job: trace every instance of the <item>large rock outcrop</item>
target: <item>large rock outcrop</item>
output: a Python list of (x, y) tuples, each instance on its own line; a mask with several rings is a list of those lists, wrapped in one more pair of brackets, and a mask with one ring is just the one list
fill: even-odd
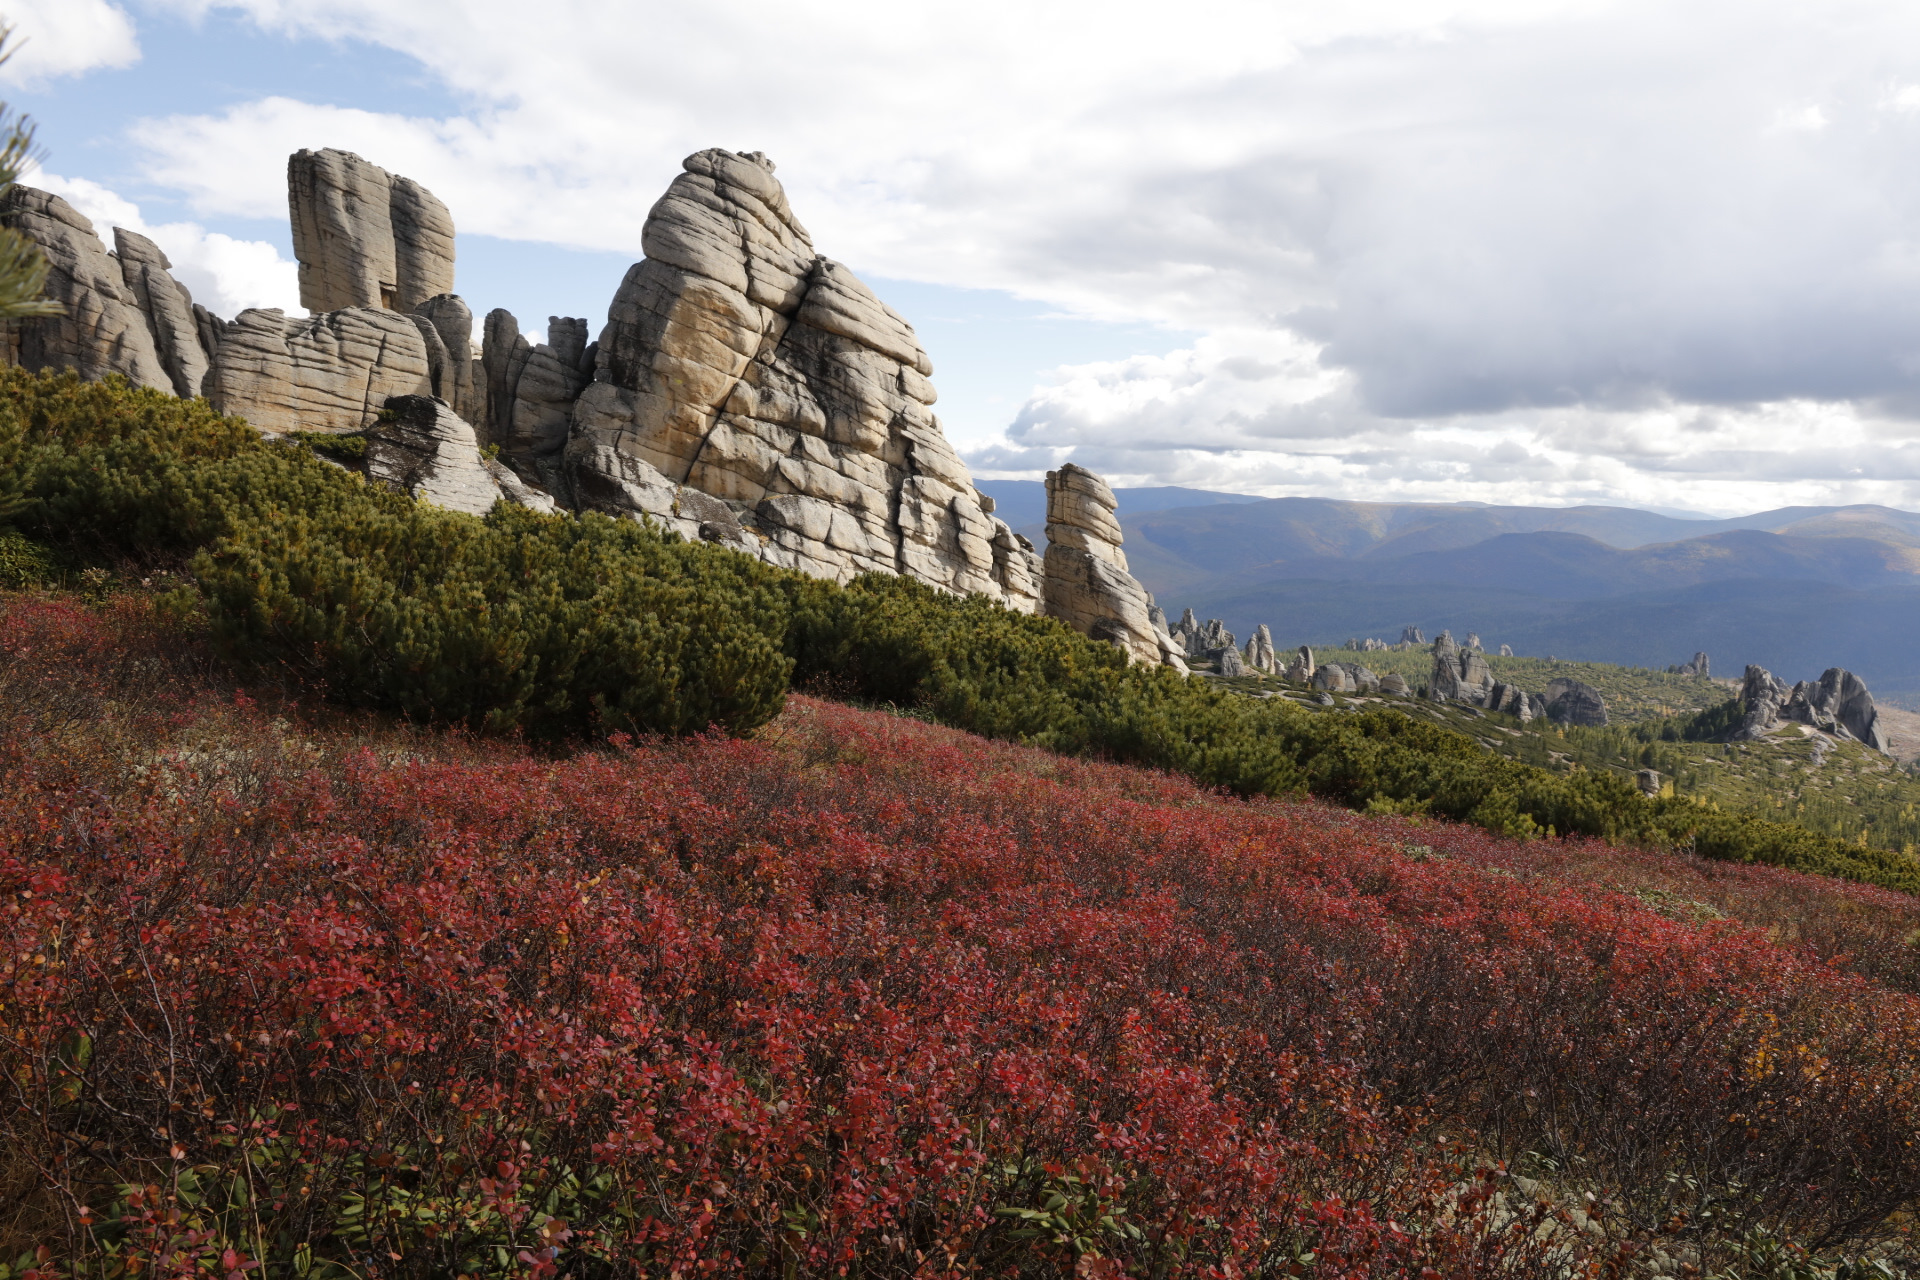
[(843, 266), (817, 254), (764, 156), (712, 150), (690, 156), (642, 230), (647, 257), (632, 268), (616, 294), (595, 360), (594, 379), (575, 404), (565, 462), (577, 491), (605, 495), (615, 483), (632, 483), (638, 469), (728, 503), (755, 530), (770, 562), (841, 580), (866, 570), (906, 573), (955, 592), (979, 592), (1031, 613), (1042, 607), (1040, 558), (993, 513), (938, 427), (929, 360), (910, 327)]
[[(1046, 612), (1089, 635), (1112, 642), (1141, 662), (1185, 664), (1169, 635), (1155, 628), (1151, 616), (1152, 598), (1130, 573), (1122, 545), (1122, 531), (1114, 513), (1118, 503), (1110, 488), (1095, 473), (1071, 464), (1046, 474), (1048, 546), (1044, 561)], [(1224, 646), (1212, 656), (1224, 675), (1242, 674), (1240, 656), (1229, 635)]]
[(16, 184), (0, 200), (0, 218), (38, 244), (50, 264), (44, 296), (64, 306), (65, 315), (9, 323), (9, 361), (31, 368), (72, 368), (90, 380), (118, 373), (137, 385), (170, 391), (176, 387), (155, 346), (153, 329), (133, 290), (128, 287), (121, 262), (108, 252), (87, 219), (56, 194)]
[(299, 266), (300, 303), (316, 314), (347, 308), (370, 308), (410, 313), (430, 298), (452, 292), (454, 283), (454, 225), (445, 205), (415, 181), (396, 176), (350, 152), (302, 150), (289, 157), (288, 178), (293, 247)]
[(226, 323), (192, 302), (156, 244), (120, 229), (111, 255), (85, 219), (49, 193), (14, 187), (4, 210), (54, 264), (49, 293), (69, 314), (12, 326), (2, 357), (31, 368), (68, 367), (207, 399), (267, 432), (367, 432), (369, 477), (452, 509), (480, 512), (502, 497), (546, 510), (556, 505), (648, 520), (784, 567), (840, 580), (868, 571), (909, 574), (948, 592), (982, 594), (1019, 611), (1052, 613), (1142, 660), (1185, 667), (1160, 610), (1128, 571), (1110, 489), (1093, 473), (1070, 466), (1051, 476), (1048, 557), (1001, 521), (939, 429), (929, 360), (910, 327), (843, 266), (817, 254), (763, 155), (713, 150), (690, 156), (642, 231), (647, 257), (628, 271), (597, 342), (580, 319), (551, 317), (545, 344), (530, 343), (507, 311), (491, 312), (476, 356), (471, 308), (454, 292), (454, 229), (446, 207), (423, 187), (345, 151), (302, 151), (289, 158), (289, 203), (305, 318), (255, 308)]
[(1733, 735), (1734, 740), (1759, 740), (1788, 722), (1806, 725), (1845, 740), (1856, 740), (1884, 754), (1889, 746), (1872, 695), (1860, 677), (1842, 668), (1828, 668), (1816, 682), (1800, 681), (1790, 688), (1763, 667), (1749, 665), (1746, 669), (1739, 697), (1744, 709), (1743, 724)]
[(1604, 699), (1598, 690), (1582, 682), (1566, 678), (1556, 678), (1547, 685), (1545, 711), (1547, 718), (1557, 723), (1588, 727), (1604, 727), (1608, 722), (1608, 713)]

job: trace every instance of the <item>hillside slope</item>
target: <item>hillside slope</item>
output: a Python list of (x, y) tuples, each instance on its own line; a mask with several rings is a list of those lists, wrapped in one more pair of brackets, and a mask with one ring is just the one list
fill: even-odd
[(0, 1030), (0, 1246), (47, 1272), (211, 1269), (346, 1278), (373, 1255), (443, 1274), (787, 1273), (1391, 1277), (1518, 1277), (1641, 1269), (1749, 1275), (1804, 1242), (1807, 1267), (1913, 1264), (1898, 1214), (1919, 1181), (1920, 996), (1914, 898), (1790, 873), (1279, 802), (1240, 802), (1160, 773), (1070, 760), (893, 717), (799, 698), (754, 741), (649, 739), (561, 756), (249, 699), (230, 686), (200, 638), (133, 598), (102, 605), (0, 597), (0, 894), (9, 915)]

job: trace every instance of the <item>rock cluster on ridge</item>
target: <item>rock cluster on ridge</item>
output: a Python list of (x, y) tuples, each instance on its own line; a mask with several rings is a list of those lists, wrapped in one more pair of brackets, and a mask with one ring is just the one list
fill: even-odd
[(1763, 667), (1748, 665), (1738, 698), (1744, 709), (1743, 724), (1733, 735), (1734, 741), (1756, 741), (1787, 722), (1805, 725), (1844, 740), (1855, 740), (1885, 754), (1888, 744), (1874, 700), (1864, 681), (1846, 669), (1828, 668), (1816, 682), (1800, 681), (1790, 688)]
[(842, 581), (869, 570), (910, 575), (951, 593), (980, 593), (1021, 612), (1048, 612), (1144, 661), (1185, 667), (1162, 613), (1128, 571), (1110, 489), (1094, 474), (1070, 465), (1050, 477), (1050, 546), (1045, 557), (995, 515), (933, 416), (932, 365), (909, 325), (843, 266), (815, 252), (764, 155), (713, 150), (695, 153), (651, 212), (642, 235), (646, 257), (627, 272), (596, 342), (581, 319), (551, 317), (545, 344), (530, 343), (510, 312), (489, 313), (476, 348), (473, 310), (454, 292), (454, 226), (447, 208), (425, 188), (343, 150), (300, 151), (288, 160), (289, 203), (304, 318), (253, 308), (226, 322), (194, 304), (153, 242), (120, 229), (109, 253), (88, 221), (55, 195), (14, 186), (2, 211), (49, 256), (49, 297), (66, 305), (66, 316), (5, 326), (0, 359), (30, 368), (64, 367), (207, 400), (266, 432), (364, 432), (369, 476), (455, 510), (482, 511), (497, 495), (545, 510), (560, 506), (656, 521), (683, 536), (716, 542), (775, 565)]

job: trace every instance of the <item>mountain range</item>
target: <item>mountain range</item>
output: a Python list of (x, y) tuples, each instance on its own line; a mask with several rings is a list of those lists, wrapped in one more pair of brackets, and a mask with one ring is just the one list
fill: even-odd
[[(1404, 625), (1479, 633), (1489, 647), (1507, 643), (1518, 653), (1662, 668), (1705, 649), (1725, 675), (1753, 661), (1796, 680), (1838, 664), (1854, 670), (1895, 701), (1920, 698), (1920, 514), (1878, 506), (1789, 507), (1731, 519), (1691, 519), (1614, 506), (1547, 508), (1469, 504), (1366, 503), (1314, 498), (1261, 499), (1200, 489), (1116, 489), (1130, 567), (1173, 617), (1189, 606), (1202, 617), (1220, 617), (1243, 638), (1259, 622), (1270, 625), (1277, 645), (1327, 645), (1366, 635), (1395, 641)], [(1037, 539), (1045, 514), (1024, 491), (1036, 482), (984, 482), (1010, 524)]]

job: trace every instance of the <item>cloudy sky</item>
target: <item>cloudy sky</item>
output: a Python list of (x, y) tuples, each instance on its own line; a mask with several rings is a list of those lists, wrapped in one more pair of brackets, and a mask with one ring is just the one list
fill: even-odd
[(819, 249), (855, 267), (920, 330), (934, 361), (944, 423), (981, 475), (1019, 477), (1073, 459), (1125, 483), (1172, 483), (1268, 494), (1560, 504), (1597, 501), (1717, 514), (1851, 500), (1920, 507), (1920, 6), (1899, 3), (1643, 2), (1048, 3), (705, 0), (617, 5), (566, 0), (0, 0), (27, 43), (0, 75), (10, 102), (40, 120), (47, 185), (99, 220), (153, 233), (198, 298), (226, 314), (255, 304), (298, 309), (286, 227), (284, 157), (298, 147), (342, 146), (425, 183), (450, 205), (461, 232), (459, 289), (478, 310), (508, 305), (530, 329), (555, 312), (600, 320), (652, 204), (688, 152), (712, 145), (768, 152)]

